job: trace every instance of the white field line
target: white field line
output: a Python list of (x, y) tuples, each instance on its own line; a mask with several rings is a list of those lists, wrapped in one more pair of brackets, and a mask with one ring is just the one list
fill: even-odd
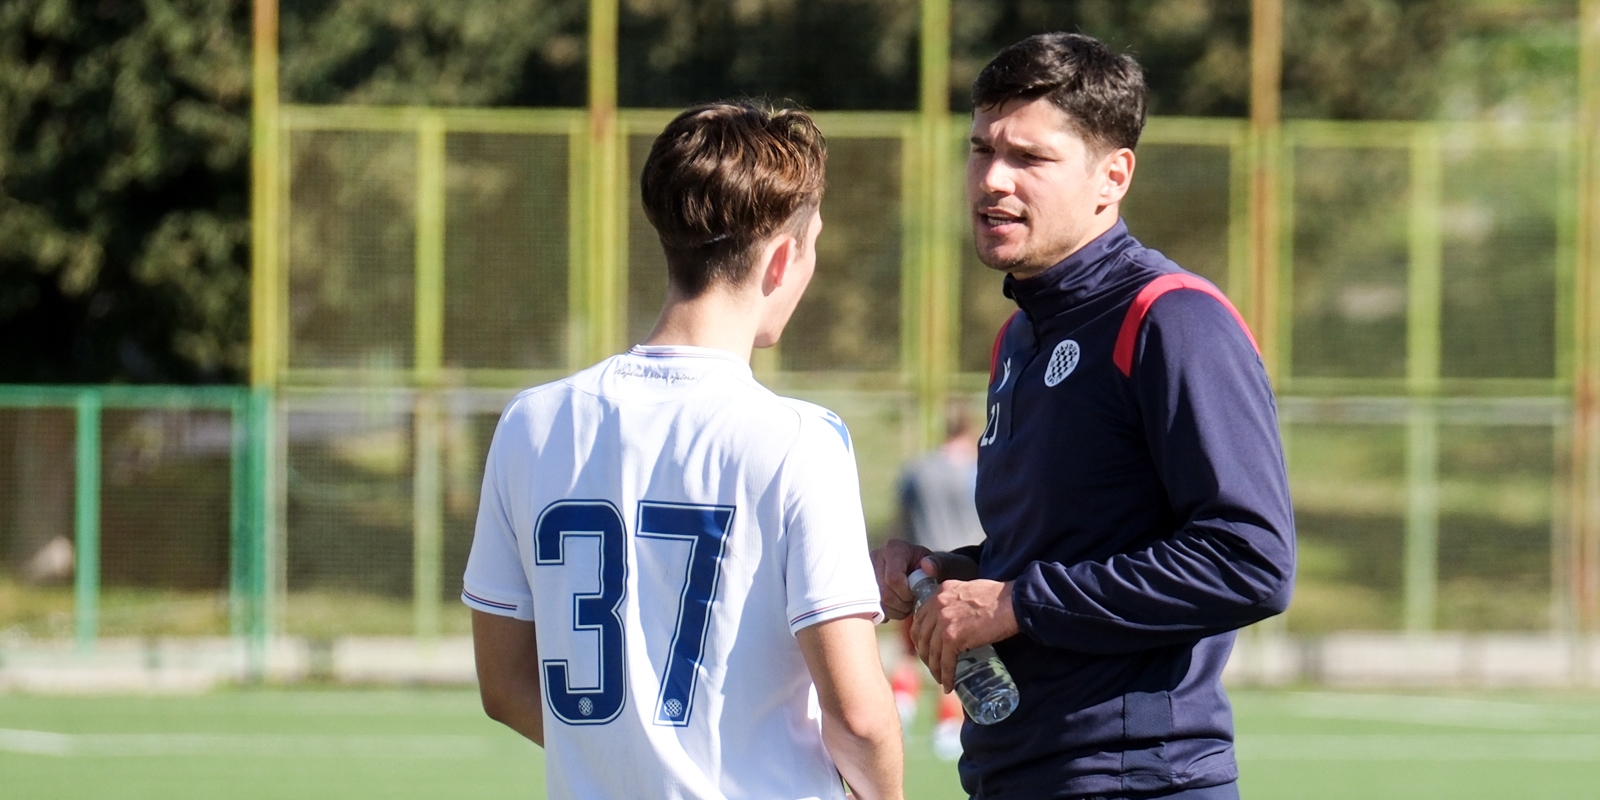
[(1293, 715), (1305, 718), (1393, 722), (1445, 726), (1491, 728), (1510, 730), (1536, 730), (1564, 722), (1585, 721), (1595, 715), (1585, 711), (1531, 704), (1461, 698), (1353, 693), (1305, 692), (1290, 694), (1283, 699), (1283, 708)]
[(1600, 734), (1258, 734), (1241, 736), (1236, 746), (1239, 758), (1244, 761), (1536, 761), (1600, 762)]
[(0, 752), (68, 757), (119, 756), (218, 756), (382, 758), (497, 758), (527, 753), (516, 741), (497, 737), (462, 735), (322, 735), (272, 734), (67, 734), (28, 730), (0, 729)]
[[(69, 734), (0, 728), (0, 752), (63, 757), (170, 756), (397, 758), (441, 758), (458, 759), (512, 757), (528, 754), (528, 748), (505, 738), (464, 735), (301, 735), (245, 734)], [(1241, 736), (1236, 748), (1244, 761), (1537, 761), (1600, 762), (1600, 734), (1280, 734)]]

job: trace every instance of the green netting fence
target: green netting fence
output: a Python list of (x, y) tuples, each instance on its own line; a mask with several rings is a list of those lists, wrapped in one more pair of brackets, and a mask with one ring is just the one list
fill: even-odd
[(260, 644), (269, 633), (272, 581), (267, 488), (272, 398), (264, 392), (225, 387), (41, 387), (8, 385), (0, 391), (0, 551), (0, 634), (9, 639), (76, 638), (80, 650), (91, 650), (99, 636), (231, 635)]
[[(277, 105), (274, 53), (258, 49), (253, 388), (0, 387), (0, 646), (4, 637), (77, 638), (87, 648), (99, 636), (236, 635), (262, 647), (270, 636), (440, 636), (466, 633), (468, 615), (455, 600), (470, 540), (484, 455), (499, 411), (518, 388), (556, 379), (619, 350), (649, 331), (666, 287), (661, 256), (633, 189), (643, 155), (673, 109), (616, 109), (616, 46), (597, 1), (588, 109), (455, 109)], [(1135, 236), (1218, 284), (1250, 318), (1278, 391), (1301, 549), (1299, 585), (1286, 630), (1309, 635), (1345, 630), (1574, 632), (1595, 627), (1600, 463), (1595, 463), (1595, 341), (1596, 131), (1579, 123), (1337, 122), (1153, 117), (1124, 213)], [(925, 36), (920, 110), (818, 112), (831, 154), (817, 275), (780, 346), (755, 355), (756, 376), (773, 388), (838, 410), (857, 439), (864, 503), (873, 536), (892, 534), (898, 467), (935, 441), (946, 401), (981, 402), (993, 332), (1014, 307), (1000, 292), (1000, 276), (975, 261), (961, 204), (967, 121), (948, 112), (948, 37)], [(937, 33), (939, 2), (924, 0), (924, 31)]]
[[(453, 601), (470, 541), (483, 459), (497, 414), (515, 390), (588, 364), (571, 331), (589, 299), (569, 288), (585, 266), (574, 257), (572, 153), (587, 130), (572, 113), (290, 109), (287, 114), (286, 368), (277, 390), (0, 387), (0, 493), (8, 494), (0, 554), (15, 575), (54, 538), (67, 537), (76, 551), (75, 591), (10, 587), (36, 597), (7, 623), (37, 636), (60, 635), (65, 612), (76, 636), (272, 632), (309, 636), (465, 633), (466, 616)], [(1286, 124), (1279, 159), (1284, 171), (1279, 388), (1304, 560), (1290, 630), (1388, 629), (1545, 630), (1567, 626), (1573, 613), (1563, 492), (1570, 434), (1574, 201), (1557, 190), (1571, 170), (1573, 130), (1430, 124)], [(933, 392), (912, 353), (927, 282), (912, 236), (914, 119), (881, 115), (823, 115), (834, 167), (816, 280), (783, 343), (756, 364), (766, 383), (839, 410), (861, 443), (863, 491), (873, 532), (891, 532), (896, 470), (928, 443), (918, 396)], [(1127, 218), (1139, 237), (1233, 292), (1244, 279), (1246, 126), (1240, 120), (1152, 120)], [(984, 385), (989, 340), (1010, 309), (992, 272), (963, 256), (953, 303), (953, 366), (940, 395), (975, 398)], [(633, 200), (622, 210), (626, 283), (614, 296), (629, 339), (647, 332), (665, 290), (659, 254)], [(663, 112), (623, 113), (631, 177)], [(960, 126), (950, 123), (945, 168), (960, 169)]]

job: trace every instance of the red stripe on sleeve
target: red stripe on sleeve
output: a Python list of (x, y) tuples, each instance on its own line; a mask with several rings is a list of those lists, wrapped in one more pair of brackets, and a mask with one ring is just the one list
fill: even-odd
[[(1157, 299), (1168, 292), (1180, 289), (1190, 289), (1200, 291), (1218, 300), (1234, 317), (1259, 355), (1260, 349), (1246, 322), (1227, 298), (1209, 282), (1196, 276), (1185, 274), (1167, 274), (1153, 280), (1144, 286), (1129, 306), (1119, 331), (1113, 352), (1113, 362), (1124, 376), (1131, 376), (1136, 339), (1140, 328), (1149, 310)], [(991, 383), (993, 370), (991, 366)]]

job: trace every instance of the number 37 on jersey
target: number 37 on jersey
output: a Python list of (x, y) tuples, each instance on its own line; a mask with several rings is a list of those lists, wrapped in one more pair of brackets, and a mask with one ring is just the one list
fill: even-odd
[[(607, 500), (562, 500), (545, 507), (538, 519), (534, 535), (535, 567), (575, 568), (579, 562), (597, 565), (597, 575), (569, 576), (560, 585), (584, 587), (571, 593), (571, 635), (562, 637), (575, 646), (598, 647), (595, 685), (577, 686), (568, 658), (541, 658), (542, 678), (548, 706), (557, 719), (571, 725), (605, 724), (617, 718), (627, 702), (627, 662), (623, 602), (629, 572), (628, 534), (622, 513)], [(670, 596), (639, 598), (640, 613), (676, 613), (675, 623), (654, 706), (653, 720), (657, 725), (685, 726), (691, 718), (698, 674), (726, 544), (735, 510), (732, 506), (694, 505), (640, 501), (636, 508), (635, 547), (642, 560), (649, 549), (680, 554), (687, 550), (686, 565), (681, 558), (648, 559), (654, 564), (680, 564), (681, 579), (668, 582), (678, 589), (675, 610)], [(574, 557), (573, 545), (581, 541), (598, 551), (598, 559)]]

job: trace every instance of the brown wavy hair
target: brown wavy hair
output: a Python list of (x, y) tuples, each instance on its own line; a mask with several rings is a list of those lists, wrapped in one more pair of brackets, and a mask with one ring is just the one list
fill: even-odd
[(657, 232), (665, 253), (670, 282), (681, 293), (692, 299), (716, 284), (738, 285), (750, 276), (759, 247), (780, 232), (791, 232), (801, 239), (814, 211), (819, 208), (825, 184), (826, 140), (805, 111), (754, 100), (715, 102), (688, 109), (676, 117), (655, 140), (643, 167), (640, 184), (644, 213)]

